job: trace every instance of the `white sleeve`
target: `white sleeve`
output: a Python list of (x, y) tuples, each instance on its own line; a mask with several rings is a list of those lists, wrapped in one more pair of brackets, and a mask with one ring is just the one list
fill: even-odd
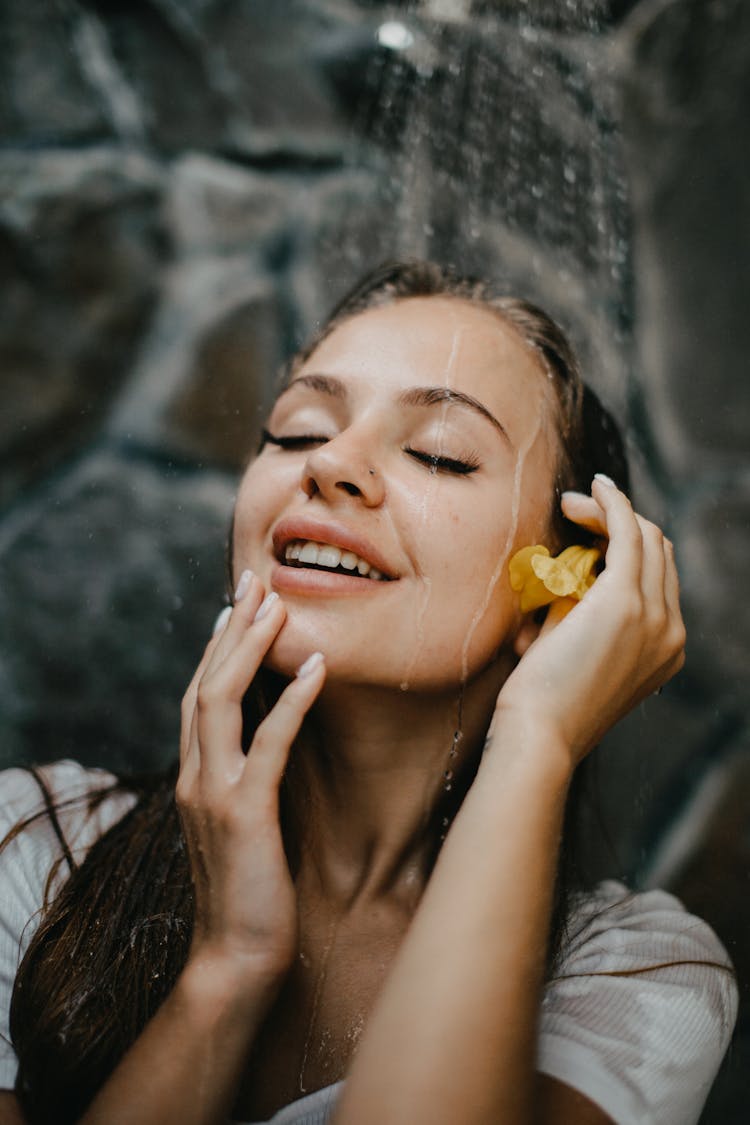
[(587, 1095), (619, 1125), (695, 1125), (732, 1034), (738, 1003), (736, 982), (728, 955), (709, 925), (687, 913), (679, 900), (662, 891), (631, 893), (616, 881), (606, 881), (573, 916), (567, 951), (545, 991), (542, 1007), (537, 1068)]
[[(53, 897), (69, 873), (60, 843), (48, 816), (42, 815), (10, 842), (0, 853), (0, 1090), (13, 1088), (18, 1067), (9, 1036), (9, 1011), (16, 971), (40, 920), (48, 878), (53, 874), (50, 891)], [(93, 842), (125, 813), (135, 800), (133, 794), (119, 793), (107, 798), (89, 815), (85, 796), (114, 782), (114, 776), (103, 770), (88, 770), (73, 761), (61, 761), (40, 769), (54, 801), (82, 798), (61, 810), (57, 818), (75, 861), (80, 862)], [(22, 768), (0, 771), (0, 843), (14, 826), (46, 807), (40, 789), (32, 774)]]

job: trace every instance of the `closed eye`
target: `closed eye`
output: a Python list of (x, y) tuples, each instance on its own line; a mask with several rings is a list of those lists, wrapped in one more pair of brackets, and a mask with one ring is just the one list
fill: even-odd
[(293, 450), (306, 448), (308, 446), (316, 444), (324, 444), (330, 440), (327, 436), (310, 434), (283, 436), (274, 435), (266, 429), (263, 429), (260, 447), (261, 450), (265, 444), (270, 443), (278, 446), (283, 449)]
[[(418, 461), (427, 466), (432, 473), (447, 472), (464, 475), (475, 472), (480, 466), (478, 458), (473, 454), (464, 459), (458, 459), (441, 456), (407, 446), (404, 451)], [(265, 444), (270, 443), (286, 450), (300, 450), (312, 445), (326, 443), (331, 439), (324, 435), (308, 434), (279, 436), (265, 429), (262, 431), (261, 450)]]
[(417, 450), (411, 447), (405, 447), (405, 452), (428, 467), (432, 473), (443, 472), (450, 472), (458, 474), (469, 474), (475, 472), (481, 465), (475, 455), (469, 455), (463, 460), (440, 456), (423, 451)]

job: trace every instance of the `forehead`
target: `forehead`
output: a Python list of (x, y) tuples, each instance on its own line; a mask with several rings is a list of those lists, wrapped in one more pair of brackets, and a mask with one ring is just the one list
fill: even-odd
[(550, 387), (538, 357), (514, 329), (490, 309), (457, 298), (438, 296), (403, 299), (384, 307), (370, 309), (350, 317), (332, 331), (310, 355), (297, 374), (316, 372), (334, 375), (351, 383), (353, 394), (360, 388), (372, 392), (398, 393), (413, 385), (447, 386), (476, 397), (493, 412), (512, 413), (517, 425), (535, 422), (545, 399), (549, 397)]

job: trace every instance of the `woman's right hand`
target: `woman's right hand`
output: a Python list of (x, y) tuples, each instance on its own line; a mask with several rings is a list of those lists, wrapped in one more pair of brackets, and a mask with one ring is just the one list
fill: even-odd
[(326, 669), (319, 653), (287, 687), (255, 733), (247, 755), (242, 750), (242, 699), (286, 619), (286, 609), (275, 593), (265, 599), (261, 581), (245, 571), (228, 621), (210, 642), (182, 702), (181, 766), (176, 788), (176, 799), (188, 850), (195, 895), (195, 921), (189, 962), (223, 966), (235, 974), (279, 982), (291, 965), (297, 949), (298, 927), (296, 896), (286, 858), (279, 822), (279, 788), (291, 746), (306, 714), (322, 687)]

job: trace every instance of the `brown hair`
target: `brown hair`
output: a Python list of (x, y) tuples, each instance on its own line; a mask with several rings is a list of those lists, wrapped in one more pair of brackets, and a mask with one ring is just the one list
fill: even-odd
[[(11, 1035), (20, 1064), (16, 1090), (30, 1125), (75, 1122), (174, 985), (187, 957), (192, 929), (193, 903), (189, 864), (174, 800), (175, 766), (165, 774), (133, 786), (139, 795), (135, 806), (93, 846), (80, 867), (69, 858), (71, 876), (46, 911), (17, 974), (11, 1009)], [(492, 286), (427, 262), (387, 263), (366, 277), (334, 310), (314, 339), (292, 359), (285, 372), (288, 379), (336, 325), (361, 311), (410, 297), (446, 295), (490, 308), (534, 348), (552, 381), (558, 401), (561, 453), (555, 485), (557, 493), (569, 487), (587, 491), (595, 471), (604, 471), (624, 488), (629, 479), (622, 442), (611, 418), (582, 380), (574, 353), (561, 329), (541, 310), (530, 303), (495, 292)], [(583, 773), (579, 769), (569, 799), (551, 928), (550, 967), (563, 940), (571, 892), (581, 882), (573, 842)], [(282, 685), (265, 672), (252, 686), (246, 698), (245, 731), (246, 745)], [(282, 830), (292, 871), (296, 870), (301, 816), (287, 777), (281, 795)], [(583, 536), (560, 516), (554, 526), (561, 543)], [(439, 850), (440, 821), (446, 810), (441, 807), (435, 817), (435, 858)], [(461, 792), (450, 794), (453, 812), (472, 780), (470, 776)], [(129, 783), (121, 778), (114, 789), (129, 788)], [(48, 808), (54, 826), (57, 822), (55, 809)]]

